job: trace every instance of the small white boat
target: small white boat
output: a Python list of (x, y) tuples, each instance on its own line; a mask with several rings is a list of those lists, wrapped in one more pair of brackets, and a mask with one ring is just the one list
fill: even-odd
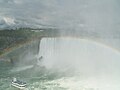
[(19, 89), (25, 89), (27, 85), (26, 82), (21, 81), (16, 79), (17, 78), (13, 78), (12, 83), (11, 81), (11, 86), (15, 87)]

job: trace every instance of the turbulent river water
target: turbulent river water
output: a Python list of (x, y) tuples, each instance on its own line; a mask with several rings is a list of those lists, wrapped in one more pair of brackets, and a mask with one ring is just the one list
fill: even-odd
[[(18, 90), (10, 85), (11, 83), (12, 78), (15, 77), (21, 80), (23, 80), (27, 82), (27, 86), (26, 90), (120, 90), (120, 77), (119, 79), (120, 73), (119, 69), (120, 67), (120, 54), (118, 51), (111, 48), (107, 46), (89, 40), (73, 38), (43, 38), (40, 43), (40, 47), (39, 54), (36, 56), (32, 56), (37, 59), (32, 59), (37, 61), (36, 62), (36, 63), (13, 65), (8, 62), (0, 61), (0, 90)], [(39, 61), (38, 58), (42, 56), (42, 60)], [(32, 57), (28, 55), (27, 58), (28, 60)], [(26, 59), (22, 58), (22, 59), (27, 61)], [(18, 63), (22, 63), (22, 60), (21, 62)]]

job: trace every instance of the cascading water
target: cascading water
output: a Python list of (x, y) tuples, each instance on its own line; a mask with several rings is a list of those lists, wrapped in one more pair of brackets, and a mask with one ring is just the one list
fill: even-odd
[[(71, 38), (44, 38), (41, 40), (39, 56), (43, 56), (43, 60), (42, 65), (44, 65), (48, 70), (53, 71), (57, 73), (64, 73), (62, 76), (57, 79), (47, 82), (48, 83), (56, 83), (58, 84), (58, 88), (52, 88), (52, 90), (118, 90), (120, 89), (119, 82), (119, 74), (120, 76), (119, 66), (120, 60), (119, 62), (120, 57), (120, 53), (117, 51), (104, 45), (88, 40), (83, 39)], [(62, 88), (64, 89), (60, 89), (60, 87)]]
[[(119, 72), (120, 64), (119, 66), (120, 60), (120, 53), (116, 50), (96, 42), (94, 42), (90, 40), (75, 38), (68, 38), (64, 37), (62, 38), (42, 38), (40, 45), (38, 57), (42, 57), (42, 59), (38, 63), (40, 64), (34, 64), (30, 67), (26, 69), (27, 65), (26, 66), (24, 70), (23, 71), (23, 66), (21, 66), (21, 69), (15, 71), (16, 67), (8, 68), (7, 69), (5, 65), (6, 72), (4, 69), (4, 73), (1, 68), (1, 73), (5, 74), (8, 73), (8, 76), (6, 76), (2, 77), (0, 82), (1, 86), (0, 89), (9, 90), (16, 90), (9, 86), (11, 78), (14, 77), (21, 78), (28, 82), (28, 90), (119, 90), (120, 88), (120, 80), (119, 75), (120, 77), (120, 70)], [(31, 59), (30, 55), (25, 55), (28, 57), (23, 58), (24, 62), (29, 61), (29, 57)], [(36, 59), (37, 60), (36, 56), (31, 57)]]

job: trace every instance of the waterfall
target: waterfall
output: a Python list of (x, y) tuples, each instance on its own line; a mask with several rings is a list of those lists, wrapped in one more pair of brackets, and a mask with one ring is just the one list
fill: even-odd
[(61, 70), (63, 70), (67, 68), (72, 68), (81, 72), (82, 73), (93, 74), (95, 75), (96, 73), (100, 74), (104, 73), (108, 73), (108, 74), (112, 72), (113, 73), (117, 73), (119, 71), (118, 69), (120, 61), (119, 62), (120, 57), (120, 53), (117, 51), (107, 46), (89, 40), (73, 38), (43, 38), (41, 41), (39, 53), (39, 56), (43, 56), (44, 62), (43, 62), (46, 67), (49, 68), (55, 68)]
[(90, 40), (75, 38), (42, 38), (40, 45), (39, 54), (39, 56), (43, 56), (43, 65), (49, 70), (54, 70), (58, 71), (56, 73), (59, 71), (62, 72), (66, 72), (66, 76), (72, 73), (74, 75), (70, 78), (63, 78), (53, 81), (58, 83), (62, 86), (60, 87), (70, 88), (70, 90), (76, 90), (84, 86), (84, 90), (91, 90), (90, 87), (93, 90), (119, 90), (119, 80), (120, 70), (119, 72), (120, 64), (119, 66), (120, 60), (120, 53), (116, 50), (110, 47)]

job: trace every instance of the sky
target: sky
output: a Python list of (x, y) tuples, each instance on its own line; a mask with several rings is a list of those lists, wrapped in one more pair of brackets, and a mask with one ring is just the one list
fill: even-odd
[[(106, 42), (108, 43), (112, 41), (113, 41), (112, 44), (114, 45), (118, 44), (120, 35), (120, 9), (119, 11), (120, 5), (120, 1), (118, 0), (0, 0), (0, 29), (10, 28), (29, 27), (35, 28), (48, 27), (54, 27), (59, 29), (63, 31), (60, 32), (62, 33), (65, 31), (71, 30), (71, 33), (78, 32), (82, 33), (82, 31), (91, 35), (91, 34), (96, 37), (96, 36), (100, 38), (107, 38)], [(119, 43), (118, 47), (120, 45)], [(107, 39), (109, 38), (110, 40)], [(113, 40), (114, 38), (114, 42)]]
[(92, 30), (94, 31), (95, 29), (100, 30), (114, 30), (112, 29), (118, 30), (119, 28), (120, 21), (119, 16), (120, 16), (119, 9), (119, 5), (120, 1), (118, 0), (33, 0), (0, 0), (0, 28), (13, 27), (20, 27), (24, 26), (33, 27), (40, 27), (44, 25), (49, 26), (53, 26), (61, 28), (74, 28), (79, 29), (81, 28), (87, 30)]
[[(0, 0), (0, 29), (22, 27), (30, 27), (34, 28), (49, 27), (55, 27), (61, 30), (60, 34), (61, 33), (64, 31), (72, 30), (71, 34), (72, 33), (77, 32), (83, 33), (81, 32), (84, 31), (89, 34), (90, 36), (92, 31), (92, 35), (96, 37), (96, 36), (100, 38), (98, 39), (102, 39), (101, 42), (103, 41), (105, 43), (120, 50), (120, 39), (119, 41), (120, 35), (120, 0)], [(108, 60), (112, 54), (114, 55), (113, 53), (105, 52), (106, 49), (103, 50), (104, 54), (99, 52), (103, 49), (100, 48), (96, 50), (98, 50), (98, 54), (102, 56), (104, 55), (105, 59), (108, 53)], [(75, 42), (75, 48), (77, 44)], [(94, 47), (91, 47), (94, 49), (95, 45)], [(88, 47), (90, 45), (89, 43)], [(91, 57), (93, 56), (92, 54)], [(113, 56), (116, 57), (118, 56)]]

